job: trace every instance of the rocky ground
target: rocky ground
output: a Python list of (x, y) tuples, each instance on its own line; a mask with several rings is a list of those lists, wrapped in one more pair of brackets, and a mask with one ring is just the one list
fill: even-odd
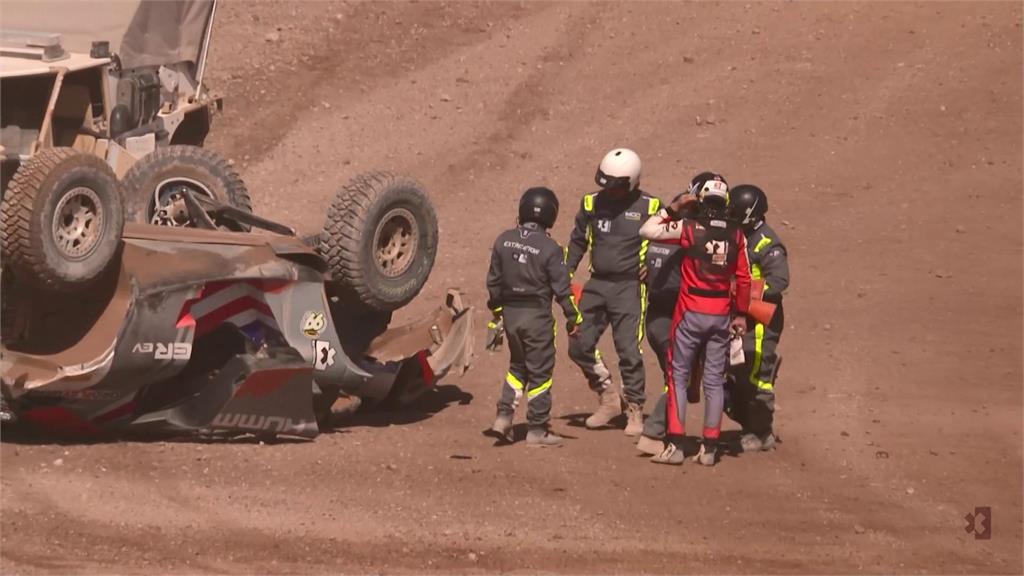
[[(63, 445), (4, 442), (0, 450), (1, 555), (4, 573), (340, 573), (505, 572), (584, 573), (1022, 573), (1022, 509), (1022, 11), (1020, 3), (823, 3), (234, 2), (221, 5), (210, 63), (211, 81), (227, 100), (208, 145), (230, 156), (246, 177), (258, 211), (310, 233), (322, 227), (325, 207), (342, 182), (364, 170), (387, 168), (413, 176), (427, 186), (439, 209), (442, 249), (427, 289), (404, 317), (433, 307), (448, 286), (459, 286), (482, 305), (489, 243), (513, 219), (518, 194), (529, 185), (549, 184), (564, 200), (555, 238), (566, 241), (574, 210), (605, 150), (628, 145), (644, 158), (644, 188), (667, 199), (702, 168), (722, 171), (731, 183), (756, 182), (771, 195), (770, 219), (789, 247), (792, 267), (777, 415), (782, 444), (775, 453), (728, 456), (716, 468), (651, 466), (618, 430), (589, 431), (576, 425), (596, 404), (578, 372), (561, 351), (553, 393), (556, 430), (570, 437), (563, 448), (495, 447), (482, 433), (492, 418), (506, 356), (481, 352), (468, 375), (448, 380), (415, 411), (363, 415), (310, 443), (115, 443)], [(976, 540), (964, 531), (964, 516), (979, 505), (993, 509), (993, 539)], [(649, 410), (662, 382), (652, 354), (648, 354)]]

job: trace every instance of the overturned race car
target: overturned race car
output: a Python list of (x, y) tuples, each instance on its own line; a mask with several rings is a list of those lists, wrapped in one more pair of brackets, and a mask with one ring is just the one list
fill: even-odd
[(433, 266), (438, 237), (436, 215), (425, 192), (415, 181), (380, 171), (357, 176), (335, 195), (322, 234), (301, 239), (291, 228), (183, 188), (176, 195), (177, 226), (123, 221), (122, 191), (111, 195), (90, 195), (89, 171), (72, 162), (58, 174), (35, 159), (23, 164), (3, 198), (2, 341), (0, 365), (4, 421), (50, 432), (81, 434), (106, 432), (314, 437), (331, 423), (332, 406), (339, 397), (350, 396), (367, 405), (408, 405), (447, 373), (465, 373), (472, 359), (472, 311), (457, 290), (449, 290), (443, 304), (422, 320), (389, 329), (393, 312), (409, 303), (420, 292)]

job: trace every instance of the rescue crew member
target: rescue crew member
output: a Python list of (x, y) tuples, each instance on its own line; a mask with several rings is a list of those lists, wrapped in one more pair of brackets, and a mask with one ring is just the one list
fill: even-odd
[[(601, 190), (583, 196), (566, 252), (566, 262), (570, 272), (574, 274), (585, 253), (590, 252), (590, 278), (584, 285), (580, 302), (583, 318), (579, 337), (570, 342), (570, 358), (581, 368), (591, 389), (599, 395), (599, 407), (585, 422), (590, 429), (603, 427), (626, 408), (628, 416), (624, 434), (635, 437), (641, 433), (643, 424), (643, 407), (646, 400), (642, 345), (646, 307), (646, 287), (641, 280), (649, 242), (639, 236), (639, 229), (647, 217), (657, 213), (661, 201), (639, 189), (642, 162), (633, 150), (618, 148), (606, 153), (597, 170), (595, 180)], [(621, 396), (614, 390), (611, 376), (597, 348), (598, 341), (610, 323), (618, 356), (623, 392)]]
[(778, 362), (776, 351), (784, 327), (783, 294), (790, 282), (787, 250), (777, 233), (767, 224), (765, 216), (768, 210), (768, 200), (764, 191), (757, 186), (745, 184), (735, 187), (730, 193), (730, 211), (734, 220), (740, 222), (747, 240), (748, 257), (752, 280), (762, 279), (765, 284), (762, 300), (776, 304), (777, 311), (770, 325), (764, 325), (749, 319), (743, 342), (745, 362), (732, 373), (731, 415), (743, 428), (741, 444), (744, 451), (770, 450), (775, 446), (776, 438), (773, 429), (775, 386)]
[(556, 327), (551, 308), (552, 298), (557, 299), (565, 314), (569, 336), (574, 339), (583, 320), (571, 292), (569, 272), (564, 263), (564, 250), (548, 235), (557, 218), (559, 203), (553, 191), (544, 187), (534, 187), (525, 191), (520, 199), (518, 226), (500, 234), (493, 245), (487, 282), (489, 297), (488, 305), (495, 317), (491, 325), (503, 324), (510, 351), (510, 364), (497, 405), (497, 415), (491, 430), (505, 440), (512, 441), (512, 424), (514, 413), (522, 397), (526, 394), (528, 430), (526, 441), (530, 446), (551, 446), (561, 444), (562, 438), (549, 430), (552, 378), (555, 361), (555, 339)]
[[(683, 252), (678, 244), (651, 243), (648, 248), (647, 266), (648, 304), (646, 327), (647, 340), (657, 358), (664, 377), (665, 387), (654, 408), (644, 422), (643, 429), (636, 446), (639, 451), (649, 455), (655, 455), (663, 452), (667, 421), (668, 377), (668, 353), (671, 343), (672, 322), (681, 284), (681, 268)], [(688, 402), (699, 403), (699, 389), (688, 389)], [(672, 199), (674, 203), (689, 192), (684, 192)], [(697, 211), (690, 209), (684, 215), (695, 216)], [(696, 208), (695, 202), (686, 206)], [(703, 356), (702, 350), (697, 356)], [(700, 364), (695, 363), (694, 370)]]
[[(646, 338), (658, 361), (664, 377), (665, 388), (643, 425), (643, 430), (637, 442), (637, 450), (654, 456), (663, 450), (666, 430), (667, 390), (668, 380), (668, 351), (671, 343), (672, 321), (681, 283), (681, 266), (683, 251), (679, 245), (656, 243), (651, 243), (648, 248), (646, 265), (647, 269), (646, 279), (649, 299), (646, 321)], [(680, 194), (673, 201), (679, 198)]]
[[(728, 185), (722, 175), (706, 172), (698, 175), (691, 182), (690, 194), (676, 200), (670, 207), (647, 220), (639, 233), (647, 240), (679, 244), (684, 252), (682, 267), (682, 284), (674, 313), (669, 363), (668, 431), (670, 439), (661, 453), (652, 457), (653, 463), (683, 464), (682, 438), (685, 432), (686, 388), (689, 384), (693, 363), (702, 346), (706, 351), (702, 378), (705, 398), (703, 441), (696, 460), (707, 467), (715, 465), (722, 417), (725, 374), (729, 347), (730, 329), (743, 332), (750, 296), (750, 275), (746, 252), (746, 239), (738, 225), (727, 219)], [(696, 200), (699, 204), (697, 216), (690, 218), (676, 219), (686, 205)], [(734, 279), (736, 284), (735, 309), (739, 316), (732, 319), (733, 301), (729, 294)]]

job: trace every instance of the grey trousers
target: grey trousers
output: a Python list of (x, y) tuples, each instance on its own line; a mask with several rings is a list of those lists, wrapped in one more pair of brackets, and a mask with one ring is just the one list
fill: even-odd
[[(669, 347), (671, 343), (671, 326), (673, 314), (673, 310), (656, 310), (652, 308), (649, 312), (647, 324), (648, 334), (648, 341), (659, 360), (665, 381), (665, 386), (656, 403), (654, 408), (644, 423), (643, 434), (648, 437), (660, 440), (664, 438), (667, 426), (668, 394), (668, 374), (667, 359)], [(690, 390), (693, 400), (687, 399), (691, 403), (697, 403), (700, 394)]]
[(591, 389), (598, 392), (603, 391), (611, 382), (611, 376), (597, 349), (598, 342), (606, 328), (611, 325), (615, 347), (618, 356), (623, 388), (623, 395), (627, 402), (643, 405), (646, 399), (644, 370), (641, 346), (644, 334), (644, 318), (646, 310), (646, 287), (637, 280), (610, 281), (591, 277), (584, 287), (580, 305), (583, 323), (580, 327), (580, 334), (570, 342), (570, 357), (582, 370)]
[(701, 347), (705, 347), (705, 358), (702, 378), (705, 400), (705, 411), (703, 437), (707, 440), (717, 440), (720, 434), (724, 397), (725, 374), (728, 358), (730, 317), (726, 315), (710, 315), (687, 310), (674, 334), (671, 366), (673, 391), (675, 399), (674, 414), (669, 415), (677, 420), (669, 423), (669, 431), (679, 431), (680, 436), (685, 430), (686, 402), (686, 389), (689, 385), (692, 367)]
[(523, 395), (527, 396), (527, 422), (530, 427), (546, 427), (550, 420), (552, 376), (555, 363), (555, 326), (550, 307), (516, 307), (506, 305), (503, 311), (504, 324), (510, 355), (510, 365), (504, 381), (497, 409), (499, 413), (508, 414), (514, 413)]

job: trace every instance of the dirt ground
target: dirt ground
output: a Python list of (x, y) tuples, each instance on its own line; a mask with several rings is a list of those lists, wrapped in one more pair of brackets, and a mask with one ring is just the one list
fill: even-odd
[[(442, 249), (428, 287), (403, 318), (432, 307), (448, 286), (461, 286), (482, 309), (488, 248), (498, 232), (514, 223), (517, 196), (529, 185), (549, 184), (564, 204), (553, 235), (564, 244), (579, 197), (592, 189), (598, 159), (613, 146), (630, 146), (644, 158), (643, 187), (667, 200), (698, 170), (722, 171), (731, 183), (759, 183), (771, 197), (770, 219), (790, 249), (793, 284), (787, 296), (777, 419), (782, 443), (775, 453), (728, 455), (716, 468), (654, 466), (618, 430), (588, 431), (577, 423), (597, 405), (560, 341), (554, 392), (555, 428), (570, 439), (558, 450), (499, 447), (481, 433), (491, 421), (507, 357), (480, 350), (470, 373), (446, 382), (415, 411), (359, 415), (338, 430), (303, 444), (133, 442), (75, 445), (3, 443), (0, 448), (3, 573), (798, 573), (1022, 573), (1022, 382), (1022, 92), (1021, 3), (701, 2), (697, 3), (231, 2), (221, 6), (208, 73), (227, 101), (208, 146), (228, 154), (241, 167), (259, 212), (311, 233), (321, 226), (329, 199), (342, 182), (361, 171), (385, 167), (413, 176), (427, 186), (439, 208)], [(979, 541), (965, 531), (965, 515), (981, 505), (992, 509), (992, 539)], [(646, 358), (650, 410), (662, 381), (651, 353)]]

